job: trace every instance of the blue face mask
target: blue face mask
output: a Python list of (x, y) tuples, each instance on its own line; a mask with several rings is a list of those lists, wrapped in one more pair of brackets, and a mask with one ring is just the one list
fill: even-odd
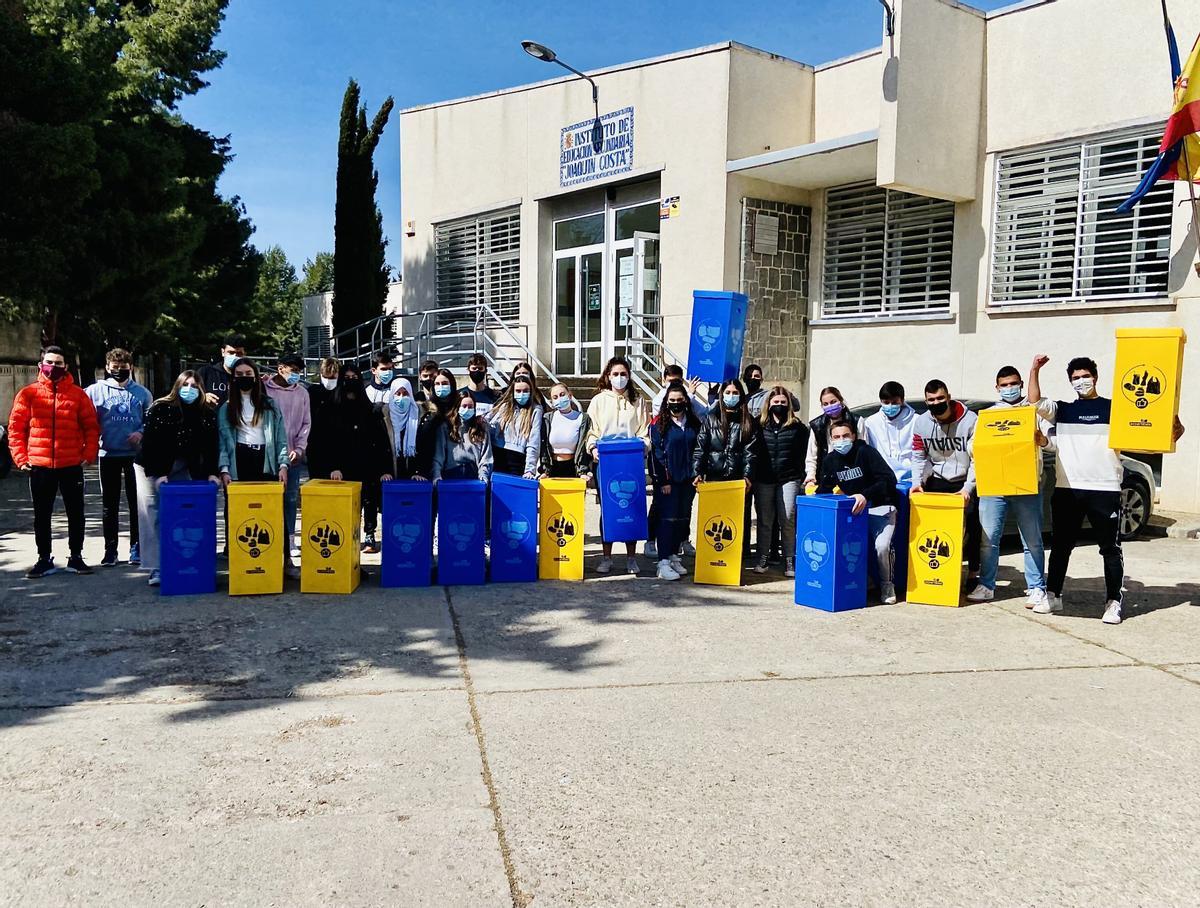
[(832, 446), (833, 450), (842, 455), (849, 453), (853, 446), (853, 440), (849, 439), (840, 439), (832, 442)]
[(562, 412), (568, 412), (572, 407), (572, 400), (570, 396), (565, 395), (554, 401), (555, 408)]
[(391, 383), (394, 373), (392, 369), (378, 369), (376, 372), (376, 380), (378, 384), (387, 385)]
[(394, 397), (392, 402), (396, 411), (402, 415), (408, 412), (411, 403), (411, 399), (407, 395)]
[(445, 385), (438, 385), (434, 387), (434, 394), (439, 398), (445, 399), (449, 397), (451, 393), (451, 387), (447, 384)]
[(737, 408), (740, 402), (740, 395), (734, 394), (723, 394), (722, 401), (725, 407), (729, 409), (733, 409)]
[(476, 412), (474, 407), (462, 407), (458, 410), (461, 421), (464, 423), (468, 422), (474, 418)]
[(1017, 386), (1008, 386), (1004, 387), (999, 390), (1000, 397), (1004, 402), (1011, 403), (1015, 403), (1022, 399), (1023, 395), (1023, 387), (1019, 385)]
[(287, 384), (291, 386), (299, 384), (302, 379), (301, 375), (297, 372), (292, 372), (287, 375), (286, 380)]
[(226, 369), (230, 371), (234, 368), (234, 364), (242, 357), (235, 355), (228, 355), (223, 357), (223, 362)]
[(527, 390), (522, 392), (516, 392), (514, 395), (514, 400), (519, 407), (524, 407), (528, 405), (532, 396)]
[(200, 394), (199, 389), (194, 386), (188, 385), (184, 385), (179, 388), (178, 396), (184, 403), (193, 403), (199, 398)]
[(899, 404), (882, 404), (881, 409), (887, 419), (893, 419), (899, 414), (903, 406)]

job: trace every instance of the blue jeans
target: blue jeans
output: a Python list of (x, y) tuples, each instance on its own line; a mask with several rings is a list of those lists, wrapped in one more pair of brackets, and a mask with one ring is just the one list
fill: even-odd
[(995, 589), (1000, 544), (1008, 511), (1011, 509), (1016, 519), (1024, 549), (1024, 570), (1027, 589), (1046, 589), (1045, 572), (1045, 556), (1042, 535), (1043, 514), (1041, 494), (1003, 497), (980, 497), (979, 512), (983, 535), (979, 584), (991, 590)]
[(296, 530), (296, 521), (299, 504), (301, 473), (300, 463), (290, 465), (288, 472), (283, 501), (283, 512), (286, 537), (285, 561), (290, 561), (292, 548), (292, 537)]

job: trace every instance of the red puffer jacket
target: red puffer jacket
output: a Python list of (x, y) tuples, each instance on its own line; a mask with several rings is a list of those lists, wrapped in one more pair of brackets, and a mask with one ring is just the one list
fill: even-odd
[(14, 463), (19, 469), (27, 464), (40, 467), (61, 468), (77, 466), (85, 462), (95, 462), (98, 457), (99, 427), (95, 408), (88, 396), (74, 381), (68, 373), (63, 379), (53, 383), (44, 375), (39, 375), (37, 382), (21, 389), (15, 398), (9, 421), (9, 443)]

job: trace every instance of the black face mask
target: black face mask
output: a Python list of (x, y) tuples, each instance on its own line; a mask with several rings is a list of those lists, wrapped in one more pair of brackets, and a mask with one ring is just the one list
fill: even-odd
[(431, 378), (429, 379), (422, 379), (420, 383), (426, 392), (432, 393), (433, 387), (433, 379)]
[(761, 379), (756, 379), (750, 378), (745, 381), (747, 393), (751, 395), (758, 393), (761, 389), (763, 383)]
[(781, 421), (787, 417), (789, 408), (785, 403), (780, 405), (772, 405), (770, 408), (770, 414), (777, 419)]
[(348, 377), (343, 378), (341, 386), (344, 393), (350, 396), (355, 396), (363, 390), (363, 380), (359, 377)]
[(122, 369), (113, 370), (108, 373), (109, 377), (119, 382), (125, 382), (131, 377), (131, 370), (127, 368), (120, 368)]
[(486, 379), (486, 371), (482, 370), (469, 370), (468, 375), (472, 383), (476, 384), (480, 384)]
[(255, 384), (256, 379), (252, 376), (235, 376), (234, 381), (234, 385), (239, 391), (248, 392), (252, 390)]
[(939, 417), (945, 414), (948, 410), (950, 405), (948, 401), (945, 401), (937, 403), (929, 404), (928, 408), (930, 413), (936, 417)]
[(668, 405), (670, 412), (677, 414), (686, 412), (688, 405), (686, 402), (669, 402)]

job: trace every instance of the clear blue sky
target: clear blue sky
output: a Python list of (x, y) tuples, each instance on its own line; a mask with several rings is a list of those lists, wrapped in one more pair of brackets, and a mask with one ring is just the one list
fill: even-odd
[[(230, 135), (235, 156), (222, 181), (223, 193), (241, 196), (256, 227), (254, 241), (260, 248), (279, 243), (299, 271), (305, 259), (332, 246), (338, 114), (347, 79), (358, 79), (371, 114), (390, 93), (399, 108), (547, 79), (563, 71), (525, 56), (518, 43), (526, 37), (543, 42), (578, 69), (592, 69), (732, 39), (815, 65), (878, 44), (882, 9), (876, 0), (767, 0), (752, 4), (706, 0), (656, 0), (639, 5), (597, 2), (486, 2), (391, 0), (232, 0), (217, 46), (229, 54), (223, 68), (211, 76), (211, 86), (181, 105), (187, 119), (217, 135)], [(394, 114), (376, 156), (389, 262), (400, 263), (399, 119)], [(972, 5), (993, 10), (1011, 0), (974, 0)]]

